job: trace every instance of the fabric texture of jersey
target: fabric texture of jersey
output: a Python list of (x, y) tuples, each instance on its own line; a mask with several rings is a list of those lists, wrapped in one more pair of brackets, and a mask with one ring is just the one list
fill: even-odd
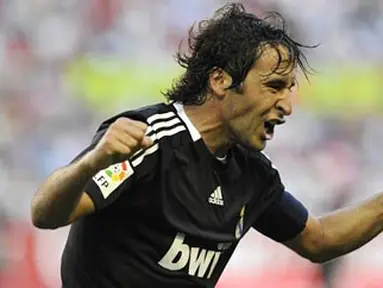
[(153, 145), (145, 150), (139, 150), (125, 162), (113, 165), (95, 175), (84, 189), (94, 202), (97, 211), (93, 215), (85, 217), (72, 224), (62, 259), (61, 273), (63, 288), (166, 287), (214, 287), (241, 238), (253, 227), (268, 237), (280, 242), (293, 238), (303, 230), (308, 214), (302, 204), (286, 191), (275, 168), (263, 153), (236, 146), (232, 148), (224, 159), (219, 160), (210, 153), (197, 130), (189, 120), (180, 104), (160, 104), (125, 112), (102, 123), (89, 147), (82, 152), (74, 161), (93, 148), (111, 124), (121, 116), (148, 123), (147, 135), (153, 139)]

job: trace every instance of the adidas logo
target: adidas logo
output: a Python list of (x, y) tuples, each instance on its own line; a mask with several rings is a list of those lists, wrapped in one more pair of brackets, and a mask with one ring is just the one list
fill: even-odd
[(212, 204), (222, 206), (224, 205), (223, 197), (222, 196), (221, 188), (219, 185), (210, 196), (208, 200), (209, 203)]

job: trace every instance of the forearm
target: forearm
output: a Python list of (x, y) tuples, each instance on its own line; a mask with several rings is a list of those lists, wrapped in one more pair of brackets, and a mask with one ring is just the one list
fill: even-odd
[(321, 224), (322, 234), (321, 248), (319, 252), (321, 258), (321, 262), (330, 260), (348, 253), (357, 249), (371, 240), (383, 230), (383, 194), (381, 194), (357, 206), (336, 211), (323, 217), (319, 218)]
[(34, 225), (40, 228), (56, 228), (67, 224), (69, 217), (74, 210), (82, 195), (86, 184), (96, 172), (88, 163), (85, 156), (84, 158), (70, 165), (55, 171), (39, 188), (32, 202), (32, 220)]

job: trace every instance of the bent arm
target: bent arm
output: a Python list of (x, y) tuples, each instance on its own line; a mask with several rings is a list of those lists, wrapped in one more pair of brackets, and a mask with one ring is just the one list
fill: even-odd
[(78, 161), (54, 172), (41, 186), (38, 190), (32, 201), (31, 215), (34, 226), (44, 229), (54, 229), (68, 224), (85, 215), (92, 213), (95, 209), (93, 202), (87, 194), (83, 192), (87, 182), (98, 172), (88, 164), (86, 155)]
[(305, 228), (302, 233), (292, 240), (285, 242), (284, 244), (304, 257), (316, 263), (322, 263), (346, 254), (359, 248), (377, 236), (383, 229), (383, 193), (363, 203), (354, 207), (339, 210), (322, 217), (318, 218), (311, 216), (307, 220)]

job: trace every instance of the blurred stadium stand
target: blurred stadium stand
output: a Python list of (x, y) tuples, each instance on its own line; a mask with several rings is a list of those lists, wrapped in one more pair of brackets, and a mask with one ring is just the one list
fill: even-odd
[[(39, 231), (31, 227), (29, 216), (30, 201), (39, 182), (54, 169), (67, 163), (87, 144), (100, 121), (110, 115), (123, 110), (163, 100), (160, 91), (170, 85), (173, 78), (180, 72), (172, 57), (179, 41), (185, 37), (188, 28), (194, 21), (209, 16), (214, 9), (227, 1), (199, 0), (188, 1), (172, 0), (0, 0), (0, 283), (0, 287), (13, 288), (48, 288), (59, 287), (59, 261), (68, 228), (51, 232)], [(299, 198), (317, 215), (366, 197), (383, 189), (383, 130), (381, 126), (383, 107), (382, 88), (383, 68), (383, 2), (379, 0), (248, 0), (243, 2), (257, 14), (274, 9), (282, 13), (296, 36), (308, 44), (322, 44), (316, 49), (307, 53), (317, 74), (311, 77), (311, 85), (302, 77), (296, 99), (295, 113), (283, 129), (277, 129), (276, 137), (266, 150), (279, 169), (287, 188)], [(322, 287), (343, 288), (367, 288), (383, 287), (383, 238), (379, 237), (364, 248), (325, 267), (311, 264), (253, 231), (247, 235), (232, 259), (217, 287), (310, 288)]]

